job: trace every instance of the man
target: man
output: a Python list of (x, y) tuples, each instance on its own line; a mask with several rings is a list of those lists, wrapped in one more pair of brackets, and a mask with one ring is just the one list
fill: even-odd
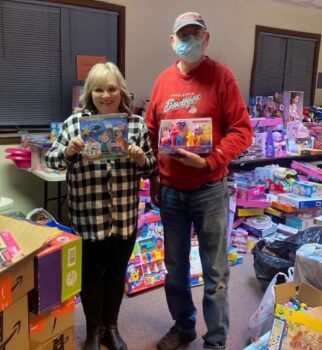
[[(205, 349), (225, 349), (229, 324), (228, 291), (229, 268), (227, 258), (226, 232), (228, 219), (228, 197), (226, 176), (228, 163), (251, 145), (252, 133), (249, 116), (235, 78), (228, 67), (205, 56), (205, 50), (208, 44), (209, 37), (204, 20), (198, 13), (188, 12), (180, 15), (175, 21), (173, 33), (170, 37), (172, 47), (179, 59), (171, 66), (162, 72), (155, 82), (146, 113), (146, 119), (154, 151), (158, 158), (158, 177), (151, 178), (151, 195), (153, 203), (160, 206), (165, 238), (165, 262), (168, 272), (165, 284), (165, 289), (168, 306), (175, 324), (156, 346), (160, 350), (173, 350), (196, 339), (196, 310), (192, 298), (189, 275), (190, 271), (189, 256), (191, 244), (191, 225), (193, 224), (198, 235), (204, 282), (203, 313), (208, 332), (203, 336)], [(158, 140), (160, 121), (164, 119), (171, 119), (212, 118), (212, 153), (204, 155), (198, 155), (182, 148), (177, 150), (176, 156), (158, 152)]]

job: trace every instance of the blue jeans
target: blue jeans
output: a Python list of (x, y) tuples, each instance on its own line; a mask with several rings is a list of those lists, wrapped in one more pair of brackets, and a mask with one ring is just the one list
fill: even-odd
[(191, 245), (191, 224), (193, 223), (198, 236), (200, 257), (203, 271), (204, 284), (203, 307), (203, 313), (207, 331), (203, 338), (207, 346), (225, 346), (229, 325), (228, 285), (229, 275), (229, 269), (227, 255), (226, 233), (228, 221), (228, 190), (226, 178), (205, 184), (196, 190), (179, 190), (161, 185), (160, 190), (160, 202), (161, 217), (164, 228), (165, 242), (165, 264), (168, 271), (165, 282), (165, 289), (168, 306), (176, 327), (182, 330), (190, 330), (195, 327), (196, 319), (196, 309), (193, 303), (190, 282), (190, 266), (189, 257)]

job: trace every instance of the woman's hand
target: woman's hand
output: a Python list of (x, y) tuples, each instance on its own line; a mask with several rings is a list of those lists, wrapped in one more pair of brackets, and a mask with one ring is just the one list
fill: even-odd
[(139, 167), (142, 168), (145, 166), (146, 162), (146, 157), (143, 150), (138, 146), (133, 144), (129, 145), (129, 146), (127, 151), (129, 156), (134, 160), (135, 160)]
[(79, 154), (82, 150), (83, 152), (84, 145), (84, 141), (79, 137), (74, 137), (72, 138), (71, 138), (66, 149), (65, 153), (68, 160), (72, 159), (75, 154)]

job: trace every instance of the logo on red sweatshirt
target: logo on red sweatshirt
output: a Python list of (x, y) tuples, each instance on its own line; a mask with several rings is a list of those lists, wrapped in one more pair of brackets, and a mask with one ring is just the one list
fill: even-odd
[(192, 95), (188, 96), (185, 96), (177, 100), (173, 98), (170, 98), (166, 103), (163, 111), (166, 112), (173, 110), (181, 109), (182, 108), (187, 109), (193, 113), (197, 112), (197, 107), (196, 109), (195, 103), (201, 100), (201, 96), (199, 95)]

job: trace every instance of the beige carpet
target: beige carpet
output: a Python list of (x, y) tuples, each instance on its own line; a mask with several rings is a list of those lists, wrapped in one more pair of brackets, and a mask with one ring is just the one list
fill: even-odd
[[(129, 350), (154, 350), (159, 339), (166, 333), (173, 323), (167, 308), (163, 287), (158, 287), (130, 297), (125, 296), (123, 301), (119, 319), (119, 325), (120, 331), (127, 343)], [(253, 257), (250, 253), (246, 253), (243, 264), (231, 267), (231, 274), (229, 290), (230, 300), (230, 309), (231, 323), (229, 336), (227, 350), (242, 350), (248, 343), (247, 330), (247, 326), (249, 318), (256, 309), (262, 297), (263, 293), (261, 285), (256, 279), (253, 267)], [(202, 341), (201, 337), (205, 332), (205, 326), (203, 321), (201, 305), (202, 301), (203, 286), (193, 287), (193, 293), (195, 304), (198, 310), (197, 330), (198, 336), (196, 340), (185, 349), (194, 350), (202, 349)], [(83, 313), (81, 304), (78, 304), (76, 309), (75, 330), (75, 350), (80, 349), (85, 337), (85, 326)], [(101, 350), (105, 349), (102, 345)]]

